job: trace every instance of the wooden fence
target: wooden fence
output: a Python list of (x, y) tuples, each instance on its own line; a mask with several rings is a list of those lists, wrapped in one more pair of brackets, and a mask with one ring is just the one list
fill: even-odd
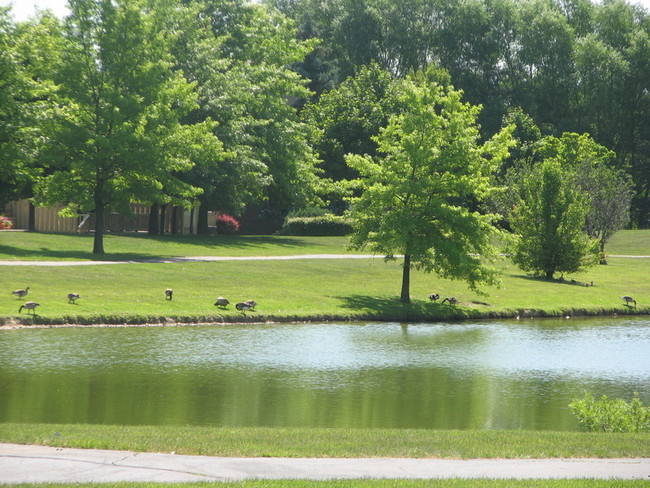
[[(88, 232), (94, 229), (94, 214), (84, 214), (74, 217), (63, 217), (58, 214), (62, 207), (35, 207), (35, 230), (42, 232), (59, 232), (63, 233)], [(133, 232), (144, 231), (148, 229), (150, 206), (142, 204), (131, 204), (132, 215), (122, 215), (115, 213), (108, 214), (105, 218), (106, 222), (105, 228), (106, 232)], [(184, 234), (196, 233), (198, 212), (192, 212), (182, 207), (175, 207), (169, 206), (165, 209), (164, 222), (164, 233), (170, 233), (175, 229), (177, 233)], [(30, 206), (27, 199), (6, 204), (4, 214), (12, 219), (14, 229), (28, 229)]]

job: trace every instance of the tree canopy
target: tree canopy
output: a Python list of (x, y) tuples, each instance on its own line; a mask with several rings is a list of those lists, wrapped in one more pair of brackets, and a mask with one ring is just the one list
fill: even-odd
[(128, 210), (128, 202), (155, 200), (162, 194), (183, 201), (196, 195), (199, 191), (176, 178), (177, 173), (191, 168), (193, 152), (208, 150), (217, 158), (220, 151), (219, 141), (212, 135), (210, 121), (184, 126), (180, 120), (195, 108), (197, 98), (192, 86), (178, 71), (172, 70), (173, 62), (169, 49), (170, 35), (163, 28), (165, 12), (169, 13), (172, 5), (161, 0), (153, 4), (145, 0), (112, 2), (79, 0), (70, 0), (71, 15), (65, 21), (60, 63), (53, 76), (58, 88), (55, 95), (59, 108), (45, 126), (44, 132), (50, 142), (39, 156), (50, 163), (51, 173), (41, 180), (37, 188), (39, 199), (46, 203), (64, 203), (70, 212), (94, 213), (96, 222), (93, 253), (104, 253), (103, 238), (105, 212), (111, 209)]
[(496, 272), (485, 263), (495, 254), (490, 239), (494, 231), (493, 216), (470, 210), (466, 204), (474, 199), (484, 199), (491, 190), (491, 173), (496, 165), (508, 155), (508, 148), (512, 145), (511, 128), (505, 129), (481, 145), (476, 119), (480, 108), (462, 101), (462, 93), (449, 86), (440, 85), (427, 77), (428, 72), (419, 72), (408, 76), (400, 86), (400, 101), (404, 111), (391, 117), (387, 125), (375, 139), (378, 145), (378, 157), (347, 155), (346, 160), (360, 175), (361, 196), (351, 199), (351, 216), (355, 230), (351, 239), (352, 246), (359, 248), (367, 246), (373, 251), (393, 258), (398, 255), (404, 255), (402, 282), (400, 298), (403, 303), (410, 303), (410, 271), (413, 267), (449, 278), (464, 280), (475, 290), (480, 283), (493, 284), (497, 282)]

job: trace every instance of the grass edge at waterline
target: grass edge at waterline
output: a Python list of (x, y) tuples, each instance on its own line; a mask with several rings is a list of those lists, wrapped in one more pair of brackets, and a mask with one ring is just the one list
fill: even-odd
[(174, 452), (178, 454), (236, 457), (295, 457), (340, 458), (373, 457), (487, 459), (494, 458), (637, 458), (650, 456), (650, 433), (634, 434), (615, 434), (545, 431), (382, 429), (229, 427), (191, 426), (125, 426), (66, 424), (32, 424), (2, 423), (0, 427), (0, 442), (95, 449), (126, 450), (140, 452)]
[(78, 326), (156, 326), (241, 324), (289, 323), (354, 322), (426, 322), (501, 319), (596, 317), (613, 317), (627, 315), (650, 315), (650, 306), (637, 309), (623, 310), (618, 308), (604, 309), (573, 308), (552, 310), (536, 309), (520, 309), (484, 312), (470, 309), (456, 308), (447, 310), (441, 313), (422, 313), (405, 311), (397, 314), (367, 313), (342, 315), (336, 314), (296, 315), (191, 315), (150, 315), (128, 314), (100, 315), (66, 315), (59, 317), (49, 317), (38, 315), (10, 316), (0, 316), (0, 327), (44, 326), (49, 327)]

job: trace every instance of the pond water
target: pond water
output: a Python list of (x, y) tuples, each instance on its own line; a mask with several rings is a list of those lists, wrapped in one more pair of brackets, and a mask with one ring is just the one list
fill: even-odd
[(605, 319), (533, 320), (465, 323), (407, 324), (392, 323), (290, 324), (185, 327), (25, 329), (0, 331), (0, 422), (90, 423), (109, 424), (183, 424), (229, 426), (312, 426), (335, 427), (576, 430), (576, 421), (566, 405), (586, 392), (630, 399), (637, 391), (646, 405), (650, 399), (650, 319), (622, 317)]

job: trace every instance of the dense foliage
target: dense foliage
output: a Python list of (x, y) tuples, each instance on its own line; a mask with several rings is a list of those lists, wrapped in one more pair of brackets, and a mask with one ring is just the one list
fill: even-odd
[[(648, 227), (650, 221), (650, 16), (644, 8), (622, 0), (595, 2), (588, 0), (472, 0), (453, 2), (439, 0), (267, 0), (298, 21), (304, 37), (320, 39), (320, 44), (301, 66), (317, 92), (334, 88), (359, 70), (360, 66), (373, 62), (397, 78), (434, 63), (449, 71), (454, 87), (463, 90), (466, 101), (485, 107), (479, 116), (483, 137), (488, 138), (499, 130), (503, 116), (519, 106), (540, 128), (543, 135), (560, 135), (565, 132), (590, 133), (596, 142), (616, 153), (611, 165), (632, 175), (635, 193), (631, 218), (635, 226)], [(324, 165), (338, 163), (336, 157)]]
[[(598, 241), (601, 254), (611, 234), (625, 225), (647, 227), (650, 222), (650, 19), (647, 11), (623, 0), (469, 0), (455, 3), (442, 0), (133, 0), (70, 0), (70, 15), (62, 21), (45, 12), (26, 22), (14, 22), (8, 9), (0, 8), (0, 202), (26, 197), (45, 204), (64, 204), (68, 213), (95, 212), (97, 227), (95, 250), (102, 253), (102, 214), (138, 202), (152, 205), (152, 223), (165, 205), (198, 206), (199, 232), (208, 232), (208, 210), (239, 216), (254, 206), (260, 214), (284, 216), (291, 210), (316, 205), (341, 215), (354, 197), (357, 225), (365, 219), (357, 212), (373, 195), (370, 163), (395, 159), (401, 166), (430, 157), (439, 163), (429, 174), (470, 174), (483, 145), (494, 143), (503, 126), (511, 126), (518, 146), (485, 162), (491, 186), (505, 186), (510, 197), (542, 198), (539, 189), (518, 184), (530, 174), (574, 182), (574, 189), (561, 193), (565, 203), (572, 200), (561, 235), (575, 234), (574, 244), (587, 234)], [(462, 151), (445, 159), (419, 154), (408, 144), (410, 117), (425, 119), (425, 106), (417, 115), (408, 94), (417, 83), (422, 93), (431, 90), (456, 97), (455, 105), (471, 107), (473, 151), (459, 159)], [(448, 199), (466, 216), (497, 209), (504, 217), (504, 227), (522, 225), (525, 207), (507, 199), (489, 200), (482, 179), (474, 193), (439, 187), (422, 175), (416, 182)], [(418, 261), (427, 253), (418, 251), (414, 263), (476, 282), (483, 280), (466, 262)], [(429, 146), (462, 144), (466, 135), (444, 127)], [(529, 266), (537, 248), (529, 241), (528, 269), (548, 275), (574, 266)], [(402, 214), (393, 230), (402, 232), (409, 218)], [(369, 181), (363, 186), (349, 184), (361, 175)], [(563, 247), (561, 260), (578, 248)]]
[(523, 184), (522, 198), (513, 213), (512, 225), (519, 238), (515, 244), (512, 259), (523, 270), (552, 279), (556, 273), (575, 273), (596, 262), (596, 245), (583, 230), (588, 210), (586, 199), (583, 193), (576, 188), (573, 180), (566, 178), (558, 160), (548, 159), (538, 165), (529, 173)]
[(591, 394), (587, 394), (581, 399), (574, 400), (569, 406), (578, 419), (581, 430), (592, 432), (650, 432), (650, 407), (644, 406), (637, 393), (632, 400), (628, 402), (623, 399), (609, 399), (606, 395), (596, 400)]
[(410, 269), (414, 267), (449, 278), (466, 280), (473, 289), (480, 283), (495, 284), (495, 271), (485, 265), (485, 260), (495, 252), (489, 242), (494, 230), (493, 217), (469, 209), (467, 203), (486, 198), (491, 191), (491, 173), (508, 154), (508, 149), (513, 143), (510, 126), (481, 145), (476, 120), (479, 108), (462, 101), (462, 94), (451, 87), (441, 85), (429, 78), (430, 70), (409, 75), (401, 85), (400, 103), (405, 110), (391, 117), (388, 124), (375, 139), (378, 145), (378, 157), (348, 155), (347, 162), (361, 174), (357, 184), (363, 189), (361, 195), (351, 199), (351, 216), (355, 230), (350, 241), (358, 249), (367, 246), (374, 252), (390, 257), (404, 255), (401, 302), (410, 303)]
[(291, 217), (287, 218), (280, 232), (283, 235), (308, 236), (338, 236), (347, 235), (351, 233), (353, 229), (349, 221), (345, 217), (329, 214), (311, 217)]

